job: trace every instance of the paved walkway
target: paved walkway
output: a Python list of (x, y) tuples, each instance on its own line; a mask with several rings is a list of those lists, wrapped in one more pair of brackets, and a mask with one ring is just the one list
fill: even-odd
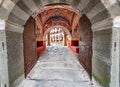
[(89, 79), (85, 71), (81, 65), (80, 65), (78, 60), (77, 59), (77, 55), (76, 55), (69, 50), (69, 48), (60, 46), (59, 47), (55, 46), (49, 46), (51, 47), (47, 47), (46, 51), (44, 51), (41, 55), (39, 60), (36, 65), (33, 69), (29, 74), (25, 80), (18, 86), (21, 87), (93, 87), (93, 86), (89, 84)]

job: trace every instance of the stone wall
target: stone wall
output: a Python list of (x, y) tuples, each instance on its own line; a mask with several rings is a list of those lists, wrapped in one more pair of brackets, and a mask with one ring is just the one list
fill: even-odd
[(110, 60), (111, 54), (111, 41), (112, 33), (112, 29), (108, 29), (104, 30), (97, 32), (92, 33), (94, 34), (93, 37), (93, 60), (92, 58), (93, 66), (92, 64), (93, 72), (93, 76), (99, 83), (105, 87), (109, 87), (110, 81), (110, 77), (111, 77), (110, 73), (111, 69), (111, 58)]
[(7, 30), (6, 32), (7, 46), (8, 51), (7, 49), (8, 59), (8, 64), (9, 78), (9, 82), (11, 87), (13, 87), (14, 83), (17, 79), (23, 75), (24, 71), (24, 67), (23, 52), (23, 34), (21, 33), (16, 32)]
[(111, 60), (112, 60), (111, 63), (112, 61), (111, 68), (111, 82), (110, 86), (113, 87), (114, 86), (115, 87), (119, 87), (120, 85), (120, 16), (116, 16), (118, 17), (114, 18), (114, 24), (113, 22), (114, 26), (113, 24), (112, 37), (112, 45)]

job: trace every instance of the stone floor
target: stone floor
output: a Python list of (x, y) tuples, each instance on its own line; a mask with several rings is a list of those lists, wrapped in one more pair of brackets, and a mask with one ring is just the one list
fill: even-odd
[(24, 81), (18, 86), (21, 87), (95, 87), (92, 85), (90, 85), (90, 82), (87, 74), (81, 65), (80, 65), (78, 60), (77, 59), (77, 55), (76, 55), (66, 47), (59, 46), (49, 46), (41, 55), (39, 59), (39, 60), (35, 66)]

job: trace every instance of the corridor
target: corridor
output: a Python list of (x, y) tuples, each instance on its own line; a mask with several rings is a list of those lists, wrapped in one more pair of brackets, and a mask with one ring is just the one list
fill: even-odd
[(30, 73), (28, 75), (26, 79), (22, 81), (22, 83), (18, 86), (21, 87), (93, 87), (93, 85), (90, 85), (90, 82), (87, 74), (81, 65), (80, 65), (76, 55), (67, 47), (63, 46), (48, 46), (45, 51), (41, 54), (37, 63)]

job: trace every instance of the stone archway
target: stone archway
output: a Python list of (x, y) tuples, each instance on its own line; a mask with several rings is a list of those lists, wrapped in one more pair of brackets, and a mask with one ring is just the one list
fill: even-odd
[(46, 36), (52, 29), (57, 28), (59, 29), (60, 27), (64, 32), (64, 39), (63, 43), (64, 41), (64, 46), (67, 46), (67, 42), (72, 40), (72, 38), (71, 34), (69, 30), (62, 26), (56, 25), (57, 26), (53, 26), (47, 29), (44, 34), (43, 39), (45, 42), (46, 40)]
[[(23, 54), (22, 53), (21, 49), (23, 49), (22, 46), (22, 40), (18, 41), (16, 41), (22, 37), (22, 32), (23, 26), (31, 14), (33, 14), (36, 9), (41, 8), (41, 6), (43, 6), (47, 4), (56, 3), (64, 3), (69, 4), (76, 8), (77, 8), (84, 13), (85, 13), (90, 20), (92, 24), (92, 28), (94, 37), (93, 42), (93, 49), (94, 53), (93, 58), (93, 64), (94, 68), (93, 70), (94, 76), (99, 82), (100, 84), (103, 83), (105, 83), (102, 85), (109, 85), (110, 74), (111, 62), (111, 58), (115, 58), (111, 56), (111, 44), (113, 48), (112, 49), (114, 49), (114, 47), (111, 40), (112, 30), (114, 30), (112, 26), (113, 20), (115, 17), (120, 15), (120, 9), (119, 5), (120, 1), (116, 0), (86, 0), (69, 0), (71, 1), (63, 0), (53, 0), (52, 2), (40, 0), (39, 1), (35, 0), (34, 1), (30, 0), (12, 0), (14, 1), (8, 0), (3, 0), (3, 2), (0, 7), (1, 7), (0, 12), (1, 10), (0, 17), (2, 19), (7, 20), (7, 24), (9, 20), (10, 25), (6, 24), (7, 28), (3, 31), (6, 31), (6, 35), (4, 37), (7, 41), (7, 45), (6, 43), (8, 53), (6, 52), (7, 56), (8, 55), (8, 59), (6, 55), (6, 57), (4, 57), (10, 61), (7, 62), (9, 62), (8, 66), (12, 66), (10, 67), (9, 68), (9, 76), (14, 71), (10, 68), (14, 66), (14, 69), (18, 69), (21, 70), (19, 74), (19, 72), (16, 72), (17, 77), (13, 79), (12, 79), (12, 83), (19, 77), (23, 74), (21, 67), (19, 65), (24, 64), (21, 61), (21, 63), (18, 61), (11, 61), (14, 60), (16, 58), (19, 60), (23, 61), (23, 56), (19, 56)], [(12, 44), (9, 44), (9, 40), (10, 41), (14, 41), (15, 43), (10, 42)], [(102, 40), (104, 37), (105, 40), (102, 42), (98, 40)], [(13, 78), (14, 77), (13, 75), (9, 77), (10, 79)], [(19, 52), (19, 55), (18, 53), (14, 54), (14, 52)], [(13, 51), (9, 50), (11, 49), (15, 49)], [(104, 80), (105, 81), (101, 82), (99, 81)], [(106, 67), (101, 66), (99, 65), (103, 65)], [(104, 72), (108, 72), (106, 73), (103, 75)], [(102, 71), (104, 70), (109, 70), (107, 71)], [(13, 39), (13, 38), (17, 38), (18, 39)], [(108, 78), (109, 79), (104, 79), (104, 78)], [(113, 80), (111, 83), (113, 82), (113, 84), (114, 84)], [(104, 53), (108, 52), (107, 53), (107, 54)], [(29, 2), (30, 4), (27, 3)], [(22, 14), (23, 16), (20, 15)], [(12, 63), (13, 65), (10, 64)], [(6, 37), (7, 35), (7, 39)]]
[(63, 30), (68, 36), (68, 40), (71, 40), (72, 38), (72, 37), (69, 31), (67, 31), (69, 30), (62, 26), (53, 26), (49, 28), (45, 31), (43, 38), (44, 42), (46, 39), (46, 35), (54, 28), (59, 28), (63, 29)]

